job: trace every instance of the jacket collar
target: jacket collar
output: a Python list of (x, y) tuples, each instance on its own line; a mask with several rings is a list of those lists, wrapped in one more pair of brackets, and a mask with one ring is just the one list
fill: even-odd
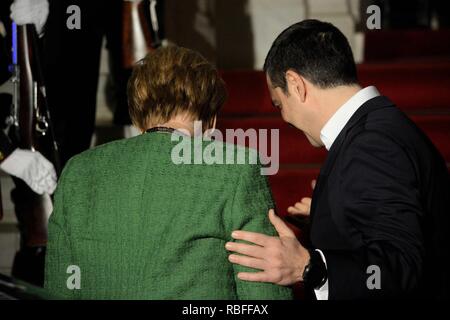
[(320, 133), (320, 138), (325, 146), (326, 149), (329, 150), (333, 144), (339, 134), (356, 111), (368, 101), (375, 97), (380, 96), (379, 91), (373, 86), (369, 86), (359, 90), (356, 94), (355, 94), (338, 109), (326, 123), (322, 129)]
[(369, 100), (362, 105), (353, 115), (344, 127), (337, 137), (330, 149), (327, 157), (321, 170), (321, 172), (327, 176), (332, 167), (349, 130), (355, 126), (360, 120), (362, 118), (373, 111), (388, 107), (393, 107), (394, 105), (387, 97), (383, 96), (378, 96)]
[(339, 134), (330, 149), (326, 159), (320, 171), (319, 178), (318, 176), (316, 186), (313, 192), (311, 208), (311, 224), (313, 219), (313, 215), (317, 204), (317, 200), (322, 191), (324, 183), (333, 167), (342, 145), (348, 133), (363, 117), (372, 112), (387, 107), (393, 107), (394, 105), (386, 96), (379, 96), (371, 99), (364, 103), (353, 115)]

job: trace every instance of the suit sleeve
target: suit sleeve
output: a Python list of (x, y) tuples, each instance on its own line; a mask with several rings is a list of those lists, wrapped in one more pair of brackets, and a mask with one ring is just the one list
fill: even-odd
[(356, 137), (344, 154), (337, 191), (328, 202), (337, 204), (332, 208), (334, 217), (342, 231), (349, 235), (355, 247), (350, 251), (323, 250), (327, 264), (330, 299), (385, 298), (411, 295), (419, 283), (422, 269), (424, 250), (420, 221), (423, 214), (418, 187), (418, 181), (413, 163), (403, 148), (386, 135), (375, 132), (366, 132)]
[[(64, 190), (70, 163), (69, 161), (62, 174), (55, 194), (54, 203), (54, 208), (49, 220), (48, 239), (45, 266), (45, 278), (44, 287), (51, 296), (60, 299), (74, 299), (76, 291), (68, 288), (67, 281), (72, 274), (67, 272), (69, 266), (73, 265), (72, 256), (72, 247), (67, 228), (66, 226), (64, 198)], [(82, 285), (82, 277), (81, 279), (81, 287)]]
[[(235, 194), (233, 200), (229, 234), (234, 230), (242, 230), (256, 232), (268, 235), (276, 235), (276, 231), (272, 226), (268, 218), (268, 210), (275, 207), (271, 195), (266, 176), (261, 175), (260, 169), (261, 165), (242, 165), (242, 172), (235, 190)], [(239, 299), (264, 300), (285, 300), (292, 299), (292, 292), (291, 288), (267, 283), (249, 282), (238, 279), (236, 275), (240, 272), (257, 272), (257, 270), (233, 264), (236, 289), (237, 295)]]

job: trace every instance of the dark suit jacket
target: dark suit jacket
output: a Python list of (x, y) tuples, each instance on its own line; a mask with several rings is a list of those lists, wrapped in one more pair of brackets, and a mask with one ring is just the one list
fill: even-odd
[[(329, 299), (356, 299), (360, 298), (415, 297), (440, 298), (449, 297), (449, 235), (450, 231), (449, 214), (450, 189), (449, 177), (445, 161), (424, 133), (385, 97), (376, 97), (365, 103), (352, 117), (336, 139), (321, 170), (313, 196), (311, 212), (311, 242), (314, 247), (322, 250), (326, 258), (329, 286)], [(375, 275), (373, 269), (367, 269), (372, 265), (379, 267), (381, 289), (369, 289), (367, 283), (377, 283), (370, 276)]]

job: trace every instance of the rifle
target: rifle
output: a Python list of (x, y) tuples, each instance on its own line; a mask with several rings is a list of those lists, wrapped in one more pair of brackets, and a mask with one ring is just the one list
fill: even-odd
[[(149, 0), (149, 11), (146, 10), (146, 1), (142, 0), (124, 0), (122, 14), (123, 24), (122, 35), (123, 67), (126, 69), (131, 69), (137, 61), (145, 57), (145, 55), (159, 46), (160, 46), (161, 42), (159, 38), (159, 27), (155, 9), (157, 2), (156, 0)], [(154, 40), (152, 37), (152, 32), (153, 30)]]
[[(13, 23), (12, 30), (13, 63), (11, 67), (13, 88), (13, 102), (10, 116), (7, 121), (9, 137), (15, 146), (24, 149), (38, 151), (54, 165), (57, 175), (61, 174), (61, 168), (58, 149), (51, 120), (41, 64), (37, 33), (34, 24), (19, 26)], [(44, 246), (46, 242), (48, 218), (51, 210), (49, 204), (51, 200), (48, 195), (40, 196), (34, 193), (22, 182), (18, 181), (15, 186), (19, 193), (16, 193), (19, 198), (14, 199), (16, 215), (20, 225), (22, 246)], [(28, 272), (22, 262), (18, 263), (15, 276), (25, 278), (28, 274), (19, 274), (23, 272)], [(32, 280), (40, 283), (43, 276), (43, 270), (39, 270), (39, 280)], [(26, 194), (33, 195), (31, 199)], [(16, 254), (15, 265), (18, 256)]]
[(38, 36), (34, 25), (30, 24), (18, 26), (13, 22), (13, 75), (12, 79), (14, 90), (13, 97), (13, 112), (10, 122), (10, 135), (13, 141), (17, 144), (19, 148), (40, 151), (54, 166), (58, 177), (61, 172), (61, 168), (58, 149), (52, 124), (50, 114), (47, 98), (39, 51)]

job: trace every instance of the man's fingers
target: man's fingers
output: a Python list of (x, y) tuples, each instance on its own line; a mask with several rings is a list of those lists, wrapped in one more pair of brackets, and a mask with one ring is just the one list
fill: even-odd
[(226, 242), (225, 248), (230, 251), (252, 257), (256, 258), (263, 259), (265, 255), (263, 250), (262, 247), (258, 246), (245, 244), (241, 243), (232, 242), (228, 242), (227, 244)]
[(253, 232), (245, 231), (241, 231), (237, 230), (239, 231), (233, 231), (233, 233), (231, 234), (234, 239), (238, 240), (242, 240), (256, 244), (260, 246), (265, 246), (270, 239), (272, 237), (261, 234)]
[(287, 210), (291, 215), (295, 215), (308, 216), (309, 214), (309, 210), (306, 208), (300, 208), (296, 206), (289, 206)]
[(270, 277), (264, 272), (256, 272), (252, 273), (248, 272), (241, 272), (237, 275), (240, 280), (255, 282), (272, 282)]
[(299, 202), (295, 203), (295, 205), (293, 206), (288, 207), (288, 213), (295, 215), (301, 215), (306, 216), (310, 215), (311, 202), (311, 198), (304, 198)]
[(315, 179), (314, 178), (311, 182), (311, 187), (314, 191), (316, 184), (317, 180)]
[(303, 198), (301, 199), (301, 203), (302, 205), (306, 205), (308, 207), (312, 206), (311, 205), (312, 199), (308, 197)]
[(293, 206), (291, 206), (287, 208), (288, 213), (290, 213), (292, 215), (308, 215), (302, 210), (300, 210)]
[(292, 230), (288, 227), (282, 219), (276, 215), (273, 209), (269, 209), (269, 219), (273, 226), (274, 226), (280, 237), (282, 236), (291, 237), (295, 237), (295, 235)]
[(309, 208), (311, 207), (306, 204), (299, 202), (297, 202), (294, 206), (296, 209), (304, 214), (308, 214), (309, 212)]
[(240, 255), (232, 254), (228, 257), (228, 258), (230, 262), (241, 265), (242, 266), (248, 267), (261, 270), (264, 270), (266, 263), (264, 260), (259, 259)]

